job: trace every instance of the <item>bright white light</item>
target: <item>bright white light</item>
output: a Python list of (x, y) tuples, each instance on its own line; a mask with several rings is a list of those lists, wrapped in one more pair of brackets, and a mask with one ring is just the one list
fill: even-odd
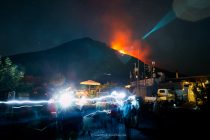
[(126, 97), (126, 94), (122, 92), (118, 92), (114, 91), (110, 94), (113, 96), (114, 96), (114, 98), (122, 99)]
[(51, 98), (49, 101), (50, 105), (51, 104), (55, 102), (55, 99)]
[(123, 106), (123, 101), (121, 100), (117, 100), (116, 102), (119, 106)]
[(71, 106), (72, 102), (72, 98), (70, 94), (64, 93), (66, 94), (61, 94), (59, 98), (59, 102), (60, 104), (63, 108), (67, 108), (67, 107)]
[(131, 95), (133, 96), (129, 96), (128, 99), (131, 100), (135, 100), (135, 95)]
[(121, 99), (126, 97), (126, 94), (124, 93), (120, 93), (116, 96), (119, 98), (121, 98)]
[(111, 94), (112, 96), (116, 96), (117, 94), (116, 90), (115, 92), (114, 90)]

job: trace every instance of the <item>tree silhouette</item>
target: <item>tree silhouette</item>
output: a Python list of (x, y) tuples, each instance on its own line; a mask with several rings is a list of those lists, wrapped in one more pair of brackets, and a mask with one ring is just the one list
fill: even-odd
[(19, 85), (19, 81), (24, 77), (24, 72), (19, 69), (17, 65), (13, 64), (9, 57), (6, 57), (3, 61), (0, 56), (0, 91), (14, 91), (17, 86)]

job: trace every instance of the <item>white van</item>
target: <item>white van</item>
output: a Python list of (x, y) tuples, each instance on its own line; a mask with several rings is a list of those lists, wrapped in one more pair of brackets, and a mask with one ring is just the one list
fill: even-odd
[(161, 101), (159, 100), (167, 101), (165, 100), (170, 101), (175, 101), (175, 94), (172, 90), (168, 89), (158, 89), (157, 94), (158, 100)]

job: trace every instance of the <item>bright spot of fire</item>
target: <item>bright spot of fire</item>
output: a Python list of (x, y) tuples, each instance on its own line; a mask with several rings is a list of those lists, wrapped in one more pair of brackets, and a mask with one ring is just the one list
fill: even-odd
[(148, 62), (150, 52), (149, 47), (146, 43), (141, 41), (140, 39), (136, 40), (132, 39), (132, 35), (130, 30), (129, 32), (128, 30), (124, 32), (117, 31), (116, 33), (115, 31), (111, 40), (111, 48), (113, 48), (115, 50), (119, 51), (119, 53), (124, 54), (126, 54), (136, 58), (144, 62)]
[(102, 21), (106, 30), (105, 30), (108, 36), (108, 39), (110, 47), (115, 50), (123, 54), (126, 54), (136, 58), (144, 62), (149, 63), (150, 63), (149, 56), (151, 51), (149, 45), (146, 44), (146, 42), (142, 41), (140, 35), (138, 36), (139, 33), (134, 31), (134, 22), (133, 16), (129, 15), (126, 11), (127, 8), (122, 0), (117, 0), (113, 3), (106, 9), (110, 9), (105, 12), (105, 13), (102, 18)]
[(118, 51), (122, 54), (127, 54), (122, 50), (120, 50)]

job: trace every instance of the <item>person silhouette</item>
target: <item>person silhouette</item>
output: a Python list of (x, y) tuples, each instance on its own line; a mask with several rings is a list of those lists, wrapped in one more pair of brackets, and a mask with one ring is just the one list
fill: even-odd
[(132, 108), (131, 101), (129, 100), (127, 100), (123, 106), (123, 120), (125, 128), (126, 136), (127, 139), (129, 140), (131, 137), (131, 129), (130, 131), (131, 123), (131, 114)]

